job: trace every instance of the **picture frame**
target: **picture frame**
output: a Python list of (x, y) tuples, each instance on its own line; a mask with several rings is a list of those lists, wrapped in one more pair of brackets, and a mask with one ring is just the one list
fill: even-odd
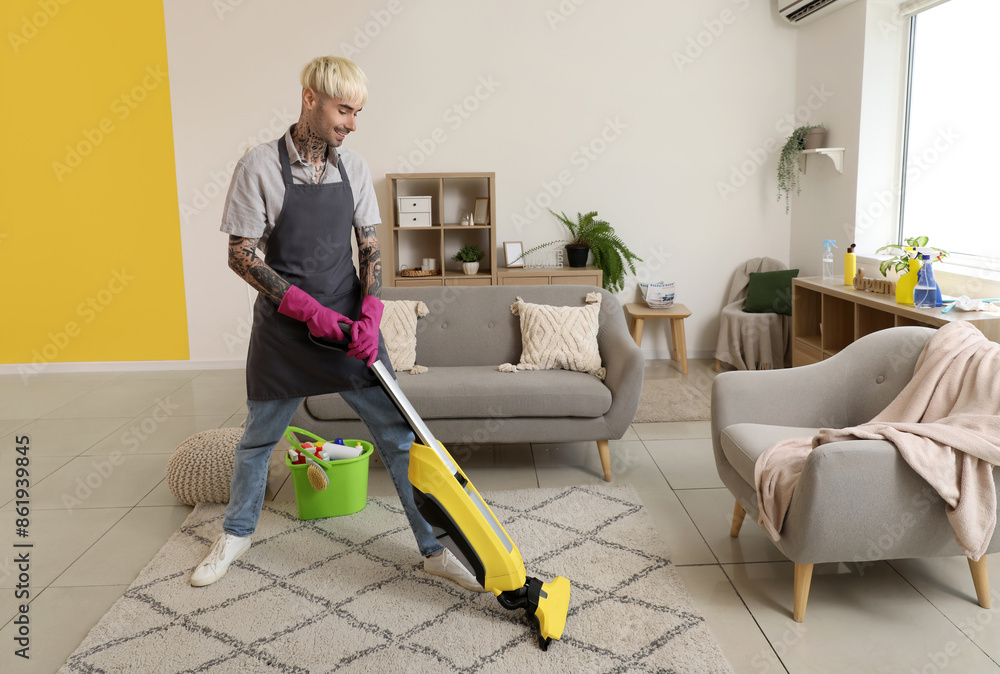
[(508, 268), (524, 268), (524, 261), (522, 257), (524, 251), (522, 242), (503, 242), (504, 249), (505, 265)]
[(473, 225), (489, 225), (489, 197), (477, 197), (475, 200), (475, 204), (473, 214)]

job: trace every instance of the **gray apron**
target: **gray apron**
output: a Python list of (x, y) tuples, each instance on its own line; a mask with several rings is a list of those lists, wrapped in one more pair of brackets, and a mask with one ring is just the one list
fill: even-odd
[[(342, 182), (318, 184), (293, 184), (285, 137), (277, 140), (285, 193), (280, 215), (268, 240), (265, 261), (279, 276), (309, 294), (324, 306), (355, 320), (359, 318), (362, 298), (361, 285), (354, 268), (351, 241), (353, 230), (354, 202), (350, 183), (342, 161), (337, 162)], [(248, 400), (274, 400), (309, 396), (377, 385), (377, 380), (364, 363), (342, 352), (316, 345), (310, 340), (306, 323), (277, 313), (277, 305), (261, 293), (256, 300), (246, 369)], [(380, 334), (379, 357), (389, 372), (393, 371)]]

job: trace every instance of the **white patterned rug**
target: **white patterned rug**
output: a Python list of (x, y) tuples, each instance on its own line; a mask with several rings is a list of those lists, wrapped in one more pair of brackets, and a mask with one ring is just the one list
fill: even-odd
[(564, 636), (542, 652), (524, 610), (505, 611), (490, 593), (476, 594), (422, 571), (421, 560), (397, 499), (371, 498), (365, 510), (350, 516), (303, 522), (296, 518), (294, 503), (266, 504), (251, 548), (216, 585), (192, 589), (187, 577), (219, 533), (225, 506), (200, 504), (87, 637), (59, 672), (379, 672), (732, 672), (717, 644), (681, 583), (634, 489), (628, 486), (597, 485), (584, 487), (493, 492), (483, 494), (522, 552), (529, 573), (546, 581), (563, 574), (573, 583), (570, 609)]

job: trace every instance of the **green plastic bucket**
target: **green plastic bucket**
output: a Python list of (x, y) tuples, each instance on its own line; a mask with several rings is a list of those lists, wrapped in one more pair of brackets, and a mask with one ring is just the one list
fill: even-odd
[[(358, 458), (325, 461), (316, 457), (316, 461), (325, 471), (329, 479), (329, 485), (324, 491), (315, 491), (307, 477), (308, 464), (293, 465), (286, 452), (285, 460), (292, 476), (299, 517), (302, 521), (357, 513), (366, 506), (368, 478), (369, 458), (374, 449), (372, 444), (363, 440), (344, 439), (345, 445), (354, 446), (359, 442), (365, 449)], [(289, 427), (284, 434), (294, 449), (303, 450), (294, 434), (299, 434), (321, 442), (327, 441), (301, 428)]]

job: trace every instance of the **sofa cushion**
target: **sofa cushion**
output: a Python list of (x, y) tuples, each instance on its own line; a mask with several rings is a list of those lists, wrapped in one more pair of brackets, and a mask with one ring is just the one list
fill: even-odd
[(743, 311), (749, 313), (773, 313), (791, 316), (791, 302), (792, 280), (798, 273), (799, 269), (788, 269), (766, 272), (750, 272), (746, 299), (744, 304)]
[[(420, 377), (403, 376), (399, 379), (400, 387), (423, 419), (535, 417), (600, 417), (609, 411), (612, 400), (611, 391), (599, 380), (587, 374), (560, 370), (522, 372), (515, 376), (498, 372), (495, 366), (477, 366), (433, 367)], [(305, 404), (308, 411), (317, 418), (325, 420), (358, 418), (338, 394), (307, 397)]]
[(427, 316), (428, 308), (424, 302), (411, 300), (385, 300), (384, 305), (384, 312), (380, 326), (380, 330), (386, 345), (392, 366), (396, 371), (410, 370), (413, 375), (421, 371), (416, 369), (416, 330), (418, 317)]
[[(511, 306), (511, 312), (520, 317), (522, 344), (522, 354), (516, 370), (546, 370), (555, 368), (590, 373), (603, 380), (605, 376), (605, 369), (601, 367), (601, 359), (597, 339), (601, 298), (600, 293), (587, 293), (582, 306), (556, 306), (526, 302), (519, 296)], [(511, 372), (515, 370), (511, 364), (504, 364), (502, 371)]]
[(749, 423), (740, 423), (728, 426), (721, 431), (720, 442), (725, 457), (742, 478), (751, 485), (755, 485), (754, 469), (756, 461), (765, 451), (781, 440), (815, 436), (819, 428), (791, 427)]

